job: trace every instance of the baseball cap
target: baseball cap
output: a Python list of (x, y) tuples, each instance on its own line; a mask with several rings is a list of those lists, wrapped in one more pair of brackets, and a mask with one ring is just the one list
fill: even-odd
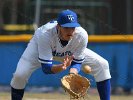
[(63, 10), (63, 11), (59, 13), (57, 20), (58, 24), (62, 26), (63, 27), (79, 27), (80, 25), (77, 20), (77, 14), (74, 12), (70, 10)]

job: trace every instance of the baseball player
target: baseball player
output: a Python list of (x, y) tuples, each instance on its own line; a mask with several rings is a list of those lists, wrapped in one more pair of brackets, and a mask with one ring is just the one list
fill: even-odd
[[(15, 72), (11, 81), (11, 96), (12, 100), (22, 100), (24, 92), (25, 86), (32, 73), (38, 68), (42, 68), (42, 71), (46, 74), (55, 74), (65, 70), (68, 68), (70, 73), (78, 73), (81, 69), (82, 65), (87, 65), (91, 67), (92, 71), (92, 75), (93, 75), (95, 79), (97, 84), (97, 88), (100, 96), (100, 100), (110, 100), (110, 81), (111, 75), (110, 75), (108, 62), (103, 58), (94, 52), (87, 48), (88, 36), (87, 32), (82, 28), (78, 22), (76, 13), (70, 10), (64, 10), (59, 13), (59, 14), (56, 21), (51, 21), (37, 29), (33, 37), (28, 44), (27, 48), (26, 49), (21, 57), (19, 61)], [(61, 64), (54, 65), (51, 61), (56, 60), (62, 62)]]

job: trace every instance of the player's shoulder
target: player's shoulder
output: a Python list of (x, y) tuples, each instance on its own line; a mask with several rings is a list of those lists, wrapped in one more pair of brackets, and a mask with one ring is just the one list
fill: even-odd
[(87, 31), (82, 27), (80, 26), (81, 27), (76, 27), (76, 28), (75, 32), (79, 35), (84, 38), (88, 37)]
[(49, 38), (50, 39), (57, 30), (56, 31), (57, 21), (51, 21), (53, 22), (49, 22), (44, 25), (43, 25), (40, 27), (35, 31), (35, 37), (41, 39), (39, 38), (48, 39)]
[(55, 26), (56, 28), (57, 23), (58, 22), (54, 20), (52, 21), (51, 21), (47, 23), (44, 25), (43, 25), (39, 28), (38, 29), (43, 32), (43, 31), (47, 31), (52, 30)]

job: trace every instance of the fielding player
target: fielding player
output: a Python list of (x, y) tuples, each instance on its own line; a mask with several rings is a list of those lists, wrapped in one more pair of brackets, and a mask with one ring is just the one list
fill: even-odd
[[(111, 75), (110, 75), (108, 62), (103, 58), (94, 52), (89, 49), (87, 49), (88, 35), (86, 31), (81, 27), (77, 20), (77, 14), (74, 12), (70, 10), (62, 10), (64, 11), (60, 12), (57, 18), (57, 21), (51, 21), (37, 29), (33, 37), (30, 41), (26, 49), (21, 57), (19, 61), (15, 72), (11, 81), (11, 96), (12, 100), (22, 100), (26, 84), (32, 73), (37, 69), (41, 67), (43, 72), (46, 74), (55, 74), (59, 72), (63, 71), (69, 68), (71, 74), (72, 73), (78, 73), (80, 70), (82, 65), (87, 65), (91, 67), (91, 72), (95, 79), (97, 84), (97, 87), (100, 97), (101, 100), (110, 100), (110, 81)], [(51, 61), (56, 60), (63, 62), (61, 64), (53, 65)]]

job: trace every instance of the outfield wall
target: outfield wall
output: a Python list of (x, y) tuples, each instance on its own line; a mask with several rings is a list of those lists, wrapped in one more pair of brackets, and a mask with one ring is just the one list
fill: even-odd
[[(126, 87), (133, 88), (133, 43), (133, 36), (131, 35), (117, 35), (113, 36), (89, 36), (89, 40), (88, 47), (102, 56), (109, 61), (111, 74), (112, 76), (111, 82), (113, 87), (120, 86)], [(17, 63), (22, 54), (26, 47), (29, 40), (32, 36), (33, 35), (13, 35), (11, 36), (0, 36), (0, 81), (0, 85), (9, 85), (14, 72), (16, 68)], [(60, 79), (63, 75), (67, 74), (68, 70), (67, 70), (56, 75), (46, 75), (40, 70), (42, 69), (38, 69), (31, 77), (28, 85), (37, 86), (52, 86), (56, 87), (60, 86)], [(92, 79), (91, 84), (92, 82), (92, 86), (95, 86), (95, 82), (93, 78), (89, 75), (87, 75), (82, 72), (79, 72), (83, 75), (87, 77)]]

